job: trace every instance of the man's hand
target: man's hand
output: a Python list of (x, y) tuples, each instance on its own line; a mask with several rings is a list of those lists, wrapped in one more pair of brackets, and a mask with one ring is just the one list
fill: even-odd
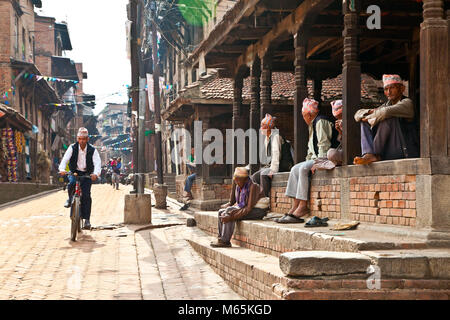
[(89, 175), (91, 176), (92, 181), (96, 181), (98, 178), (98, 176), (94, 174)]
[(315, 172), (317, 169), (317, 168), (316, 164), (314, 164), (311, 169), (312, 174), (315, 174)]
[(231, 206), (232, 205), (228, 202), (229, 203), (226, 203), (222, 205), (221, 206), (222, 210), (223, 209), (227, 208)]
[(271, 171), (266, 175), (271, 179), (273, 178), (273, 172)]
[(223, 223), (227, 223), (231, 221), (231, 216), (227, 215), (228, 216), (221, 216), (220, 218), (222, 222)]
[(336, 130), (341, 134), (342, 134), (342, 120), (336, 120), (335, 125)]
[(62, 176), (65, 176), (66, 174), (66, 172), (65, 171), (61, 171), (58, 173)]

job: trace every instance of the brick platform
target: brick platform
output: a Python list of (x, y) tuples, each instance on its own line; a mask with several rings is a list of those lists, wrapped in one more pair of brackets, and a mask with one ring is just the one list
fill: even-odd
[(337, 299), (344, 300), (392, 300), (437, 299), (448, 300), (450, 293), (450, 279), (411, 279), (405, 278), (393, 279), (382, 273), (378, 288), (368, 288), (368, 274), (352, 274), (337, 276), (328, 276), (301, 278), (286, 277), (279, 269), (279, 262), (277, 258), (244, 248), (235, 247), (231, 248), (211, 248), (208, 243), (215, 238), (208, 236), (198, 229), (189, 229), (187, 236), (192, 246), (203, 258), (225, 281), (231, 288), (242, 296), (249, 299), (321, 300)]
[[(442, 197), (431, 180), (442, 178), (431, 174), (431, 164), (429, 159), (401, 159), (403, 160), (386, 161), (374, 163), (368, 166), (354, 166), (338, 167), (330, 171), (321, 170), (312, 176), (310, 191), (310, 204), (311, 215), (333, 219), (354, 220), (369, 223), (388, 225), (408, 226), (413, 230), (419, 228), (428, 228), (436, 225), (436, 229), (440, 231), (439, 236), (444, 240), (450, 237), (450, 230), (446, 232), (448, 223), (447, 218), (443, 219), (442, 213), (446, 211), (445, 204), (440, 204)], [(292, 205), (292, 199), (284, 195), (288, 179), (289, 173), (274, 174), (271, 193), (271, 211), (278, 213), (286, 213)], [(448, 187), (443, 183), (442, 190)]]

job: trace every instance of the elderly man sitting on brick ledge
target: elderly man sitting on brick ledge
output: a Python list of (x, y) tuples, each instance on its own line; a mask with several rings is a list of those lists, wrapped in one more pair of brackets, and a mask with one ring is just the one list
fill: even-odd
[(399, 75), (383, 75), (384, 92), (389, 101), (375, 109), (361, 109), (357, 111), (354, 117), (357, 122), (361, 122), (361, 146), (363, 157), (354, 157), (354, 164), (359, 165), (365, 165), (376, 161), (418, 157), (419, 153), (418, 142), (418, 136), (414, 120), (414, 105), (412, 100), (404, 96), (405, 87)]
[(267, 207), (261, 206), (259, 202), (260, 199), (264, 198), (264, 193), (258, 184), (251, 182), (247, 168), (243, 167), (236, 167), (233, 179), (236, 185), (234, 189), (234, 196), (235, 204), (227, 203), (218, 213), (218, 238), (217, 242), (212, 242), (211, 247), (231, 247), (230, 241), (234, 231), (235, 225), (235, 221), (244, 220), (258, 220), (263, 218), (267, 212)]

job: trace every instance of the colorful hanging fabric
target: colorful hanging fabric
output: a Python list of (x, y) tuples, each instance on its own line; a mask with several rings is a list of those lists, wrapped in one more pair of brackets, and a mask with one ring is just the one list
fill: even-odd
[(15, 134), (15, 139), (16, 149), (19, 154), (21, 154), (24, 152), (25, 142), (25, 138), (23, 133), (19, 131), (16, 131)]
[(17, 175), (17, 166), (18, 162), (17, 157), (17, 152), (14, 137), (14, 131), (10, 128), (2, 128), (2, 145), (6, 145), (7, 165), (8, 177), (8, 181), (13, 182), (18, 182)]

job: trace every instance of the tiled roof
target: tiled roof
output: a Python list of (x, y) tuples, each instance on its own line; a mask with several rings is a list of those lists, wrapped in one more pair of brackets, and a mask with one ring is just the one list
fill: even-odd
[[(233, 83), (231, 78), (218, 78), (213, 76), (210, 80), (206, 80), (204, 84), (200, 88), (203, 98), (208, 99), (220, 99), (233, 100)], [(295, 92), (295, 81), (293, 73), (273, 72), (272, 77), (272, 100), (277, 101), (288, 100), (293, 101)], [(337, 77), (332, 79), (324, 80), (322, 84), (322, 99), (328, 101), (342, 98), (342, 74)], [(361, 95), (364, 100), (369, 100), (375, 102), (380, 102), (380, 97), (378, 88), (380, 83), (364, 73), (362, 76), (362, 84)], [(250, 100), (250, 78), (244, 79), (243, 96), (243, 100)], [(308, 80), (308, 92), (311, 97), (313, 94), (312, 81)]]

